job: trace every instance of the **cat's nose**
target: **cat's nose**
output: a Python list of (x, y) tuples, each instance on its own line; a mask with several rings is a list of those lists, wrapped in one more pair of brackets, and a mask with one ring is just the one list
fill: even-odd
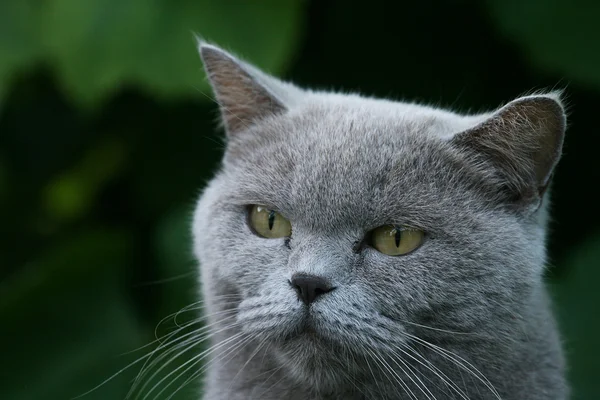
[(294, 274), (290, 282), (291, 286), (295, 289), (299, 299), (303, 301), (308, 306), (318, 298), (321, 295), (329, 292), (335, 289), (326, 278), (313, 275), (301, 274)]

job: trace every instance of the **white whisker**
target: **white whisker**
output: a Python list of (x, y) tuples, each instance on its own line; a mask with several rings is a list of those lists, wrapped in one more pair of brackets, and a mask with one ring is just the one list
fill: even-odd
[[(435, 398), (435, 396), (431, 393), (427, 387), (406, 362), (405, 363), (401, 356), (392, 352), (391, 359), (400, 369), (423, 394), (429, 399)], [(417, 379), (418, 383), (412, 378), (411, 374)], [(403, 366), (403, 367), (398, 364), (398, 360)]]
[[(410, 388), (407, 383), (403, 381), (403, 380), (386, 361), (375, 353), (376, 352), (370, 351), (375, 360), (379, 362), (392, 376), (395, 380), (406, 392), (411, 398), (418, 400), (417, 396), (413, 392)], [(394, 383), (390, 378), (388, 374), (385, 374), (393, 385)]]
[(410, 347), (411, 346), (406, 345), (408, 350), (412, 351), (416, 355), (422, 359), (423, 361), (418, 360), (409, 353), (398, 347), (395, 347), (408, 357), (412, 359), (429, 370), (433, 373), (445, 384), (455, 391), (460, 395), (463, 400), (470, 400), (457, 385), (431, 362), (425, 358), (415, 350)]
[[(193, 336), (187, 340), (185, 344), (181, 344), (176, 348), (184, 347), (184, 349), (178, 352), (173, 356), (170, 357), (168, 361), (162, 364), (147, 380), (140, 390), (142, 394), (144, 390), (157, 375), (169, 365), (178, 358), (182, 355), (188, 352), (192, 349), (197, 345), (201, 343), (208, 337), (221, 332), (232, 328), (233, 327), (237, 326), (237, 321), (214, 332), (208, 332), (200, 336)], [(186, 365), (191, 361), (187, 361), (182, 365)], [(172, 375), (172, 373), (168, 373), (167, 377)], [(158, 383), (160, 384), (164, 379), (164, 378)], [(198, 334), (197, 332), (193, 332), (193, 334)], [(165, 355), (161, 355), (161, 357), (165, 357)], [(192, 344), (188, 346), (189, 342)], [(238, 335), (234, 335), (235, 338)], [(196, 358), (197, 356), (193, 358), (192, 359)]]
[[(175, 374), (181, 369), (190, 364), (192, 367), (205, 358), (209, 354), (239, 338), (239, 337), (243, 336), (243, 332), (239, 332), (216, 344), (208, 349), (201, 352), (197, 355), (188, 360), (162, 378), (155, 384), (152, 387), (144, 396), (142, 400), (146, 400), (154, 390), (155, 390), (166, 380)], [(140, 389), (140, 393), (144, 393), (144, 390), (157, 374), (165, 368), (168, 363), (164, 364), (149, 378), (147, 383)], [(177, 358), (182, 354), (190, 350), (194, 346), (190, 346), (171, 358), (170, 362)], [(184, 373), (190, 369), (186, 369), (182, 372)]]
[(474, 376), (492, 392), (497, 399), (502, 400), (498, 392), (484, 374), (475, 367), (469, 362), (463, 358), (452, 352), (435, 345), (416, 336), (404, 332), (403, 334), (417, 341), (427, 347), (428, 347), (440, 355), (453, 362)]
[[(166, 400), (169, 400), (177, 393), (183, 388), (188, 385), (191, 381), (196, 379), (204, 373), (208, 368), (216, 359), (211, 359), (204, 366), (194, 373), (175, 390)], [(253, 340), (254, 340), (255, 336), (247, 336), (236, 343), (235, 343), (230, 347), (221, 355), (221, 359), (233, 354), (239, 349), (245, 346)], [(193, 365), (189, 367), (178, 376), (173, 382), (175, 381), (185, 373), (191, 369), (195, 365), (203, 359), (201, 359), (196, 361)], [(226, 364), (231, 358), (224, 363)], [(158, 399), (156, 395), (154, 399)], [(167, 388), (165, 387), (161, 392)]]

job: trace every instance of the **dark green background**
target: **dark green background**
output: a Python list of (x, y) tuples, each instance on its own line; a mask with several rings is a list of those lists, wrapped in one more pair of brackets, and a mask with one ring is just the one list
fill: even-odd
[[(234, 51), (275, 74), (311, 87), (355, 90), (368, 94), (450, 106), (462, 111), (486, 111), (530, 90), (564, 88), (569, 109), (569, 126), (564, 156), (555, 177), (548, 277), (554, 295), (569, 360), (574, 399), (600, 399), (600, 293), (600, 217), (596, 185), (600, 177), (600, 136), (597, 122), (600, 94), (600, 2), (579, 0), (385, 1), (320, 0), (316, 1), (137, 0), (0, 0), (0, 400), (67, 399), (87, 391), (153, 347), (125, 354), (152, 341), (159, 320), (196, 300), (196, 268), (190, 251), (189, 215), (200, 189), (217, 164), (222, 152), (220, 133), (215, 131), (216, 110), (196, 53), (192, 31)], [(137, 364), (83, 399), (123, 399), (138, 368)], [(173, 322), (162, 324), (159, 333), (165, 333), (174, 327)], [(176, 399), (194, 398), (181, 391)]]

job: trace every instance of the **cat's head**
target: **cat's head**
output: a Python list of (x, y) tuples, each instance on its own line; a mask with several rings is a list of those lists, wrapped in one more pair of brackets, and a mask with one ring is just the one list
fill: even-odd
[[(364, 363), (359, 356), (399, 350), (410, 340), (446, 331), (495, 335), (501, 340), (511, 335), (507, 329), (540, 285), (545, 253), (542, 199), (562, 149), (565, 121), (563, 108), (557, 94), (523, 96), (490, 113), (467, 116), (421, 105), (367, 98), (357, 95), (307, 91), (275, 79), (213, 45), (201, 44), (199, 50), (221, 111), (226, 133), (226, 149), (221, 168), (200, 197), (194, 220), (195, 251), (201, 263), (203, 286), (209, 313), (235, 306), (235, 320), (242, 331), (265, 341), (298, 378), (319, 385), (352, 372), (354, 363)], [(330, 368), (338, 361), (343, 368)]]

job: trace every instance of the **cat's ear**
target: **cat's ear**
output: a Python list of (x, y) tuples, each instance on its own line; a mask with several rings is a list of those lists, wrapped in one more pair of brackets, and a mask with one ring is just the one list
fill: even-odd
[(220, 48), (198, 40), (198, 45), (201, 58), (216, 99), (220, 106), (222, 118), (227, 134), (231, 136), (246, 129), (261, 119), (274, 115), (286, 112), (293, 101), (293, 95), (297, 95), (300, 89), (271, 77)]
[(553, 93), (546, 95), (536, 95), (521, 97), (500, 108), (471, 129), (455, 135), (451, 141), (454, 145), (473, 154), (475, 159), (493, 167), (500, 180), (501, 190), (507, 191), (512, 201), (520, 203), (539, 203), (549, 183), (553, 170), (561, 155), (566, 123), (565, 111), (558, 94)]

